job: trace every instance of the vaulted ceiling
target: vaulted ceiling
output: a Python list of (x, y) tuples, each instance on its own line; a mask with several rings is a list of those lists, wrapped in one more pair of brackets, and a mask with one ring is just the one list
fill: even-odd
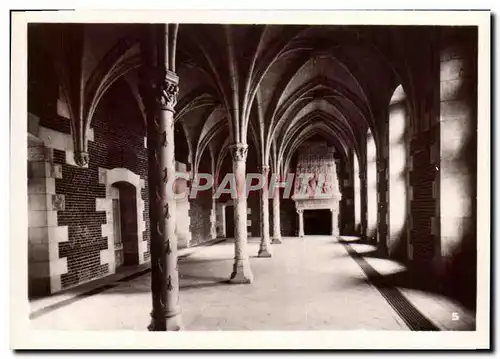
[[(195, 134), (198, 144), (211, 141), (220, 136), (231, 139), (225, 145), (234, 142), (253, 143), (260, 163), (278, 165), (284, 170), (295, 150), (305, 139), (318, 134), (332, 140), (346, 158), (350, 149), (359, 154), (361, 140), (369, 128), (377, 134), (376, 117), (387, 105), (393, 91), (403, 81), (394, 65), (397, 55), (393, 50), (394, 43), (388, 46), (384, 42), (389, 34), (383, 28), (335, 26), (220, 25), (180, 25), (178, 47), (179, 75), (181, 79), (182, 114), (190, 124), (199, 121), (199, 127), (203, 129)], [(206, 112), (190, 115), (199, 106), (205, 106)], [(192, 104), (194, 110), (186, 110), (188, 102)], [(217, 151), (223, 145), (225, 141), (218, 141)], [(379, 38), (383, 39), (382, 44), (377, 43)]]
[[(188, 142), (189, 153), (188, 160), (196, 171), (204, 152), (209, 150), (214, 166), (222, 162), (230, 144), (240, 142), (251, 144), (258, 163), (269, 165), (284, 172), (296, 148), (308, 138), (319, 135), (334, 143), (340, 153), (348, 158), (349, 150), (360, 156), (365, 134), (370, 130), (376, 139), (379, 135), (377, 123), (382, 120), (394, 91), (399, 85), (403, 86), (408, 97), (410, 110), (415, 106), (411, 99), (422, 90), (418, 78), (427, 66), (425, 53), (430, 49), (428, 32), (417, 31), (410, 27), (355, 26), (242, 25), (180, 24), (176, 41), (176, 71), (179, 76), (179, 98), (176, 107), (176, 126), (180, 126)], [(73, 104), (70, 109), (83, 117), (83, 128), (90, 125), (92, 114), (106, 90), (123, 75), (143, 114), (144, 105), (140, 96), (140, 25), (120, 24), (78, 24), (36, 32), (47, 51), (55, 57), (56, 70), (68, 84), (61, 86)], [(77, 87), (80, 91), (69, 91)]]

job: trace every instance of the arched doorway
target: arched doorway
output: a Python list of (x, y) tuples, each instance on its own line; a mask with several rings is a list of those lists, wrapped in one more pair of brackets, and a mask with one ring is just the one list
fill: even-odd
[(354, 205), (355, 227), (355, 231), (357, 234), (361, 234), (361, 188), (360, 179), (359, 164), (359, 160), (356, 155), (353, 162), (354, 169), (353, 173), (354, 181)]
[(408, 246), (407, 220), (409, 204), (408, 203), (408, 193), (407, 189), (409, 184), (408, 161), (409, 150), (408, 129), (408, 116), (406, 106), (406, 95), (402, 86), (400, 84), (394, 92), (389, 105), (388, 134), (389, 158), (389, 202), (388, 225), (389, 230), (388, 243), (388, 249), (390, 257), (396, 257), (405, 260)]
[(139, 259), (137, 221), (137, 206), (136, 189), (132, 184), (125, 182), (116, 182), (111, 186), (112, 198), (113, 228), (114, 241), (115, 263), (117, 268), (124, 266), (139, 265)]
[(366, 153), (367, 163), (366, 161), (367, 169), (367, 229), (366, 233), (368, 240), (376, 241), (377, 239), (377, 189), (377, 158), (375, 140), (370, 129), (367, 133), (367, 146)]

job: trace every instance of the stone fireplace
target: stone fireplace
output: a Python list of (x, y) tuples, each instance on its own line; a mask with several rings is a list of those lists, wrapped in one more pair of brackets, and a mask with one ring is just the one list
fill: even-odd
[(302, 237), (306, 234), (304, 230), (304, 211), (309, 210), (329, 210), (331, 213), (331, 235), (335, 236), (339, 235), (338, 217), (339, 213), (339, 203), (341, 197), (335, 159), (335, 149), (326, 143), (320, 142), (305, 142), (298, 150), (298, 157), (295, 175), (294, 192), (292, 198), (295, 202), (296, 209), (299, 217), (298, 236)]

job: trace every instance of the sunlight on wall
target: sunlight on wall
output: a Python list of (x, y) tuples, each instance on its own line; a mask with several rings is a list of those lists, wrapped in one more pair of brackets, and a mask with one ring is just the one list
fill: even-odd
[(406, 234), (404, 232), (407, 214), (407, 162), (408, 148), (406, 131), (408, 122), (404, 105), (405, 96), (401, 84), (395, 91), (390, 103), (389, 110), (389, 177), (389, 250), (396, 244), (399, 239), (404, 238)]
[(370, 129), (367, 134), (367, 200), (368, 204), (367, 209), (367, 234), (368, 238), (376, 238), (377, 222), (377, 187), (376, 148), (374, 139)]
[(361, 192), (359, 167), (358, 160), (357, 156), (355, 156), (354, 163), (354, 195), (355, 217), (355, 228), (357, 232), (361, 223)]
[(448, 56), (444, 50), (440, 77), (441, 82), (440, 91), (441, 104), (440, 109), (440, 173), (441, 255), (449, 256), (464, 239), (470, 229), (473, 213), (473, 201), (475, 195), (473, 189), (474, 175), (471, 171), (469, 157), (471, 153), (466, 149), (475, 133), (474, 128), (475, 117), (473, 104), (474, 98), (470, 90), (472, 70), (465, 59), (467, 55), (465, 51), (461, 54), (454, 52), (454, 56)]

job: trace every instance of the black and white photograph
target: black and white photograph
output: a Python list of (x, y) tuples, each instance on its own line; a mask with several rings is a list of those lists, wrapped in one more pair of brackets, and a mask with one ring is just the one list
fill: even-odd
[(11, 221), (17, 223), (11, 234), (11, 312), (12, 344), (14, 348), (149, 349), (482, 349), (490, 347), (491, 276), (490, 189), (490, 11), (419, 11), (244, 12), (190, 11), (124, 12), (117, 11), (20, 11), (12, 13), (11, 82)]

